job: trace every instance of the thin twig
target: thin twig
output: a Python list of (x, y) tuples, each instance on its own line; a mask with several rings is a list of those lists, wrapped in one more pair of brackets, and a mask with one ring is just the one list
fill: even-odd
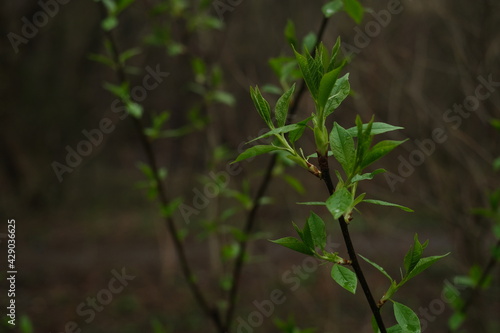
[[(175, 222), (172, 217), (165, 217), (165, 224), (172, 238), (175, 250), (185, 279), (197, 303), (203, 311), (214, 323), (218, 330), (223, 332), (221, 318), (216, 308), (210, 306), (201, 290), (195, 280), (186, 255), (184, 246), (178, 232)], [(138, 134), (152, 172), (157, 190), (160, 203), (163, 207), (167, 206), (169, 202), (167, 194), (160, 176), (158, 165), (151, 141), (147, 137), (144, 132), (145, 128), (140, 118), (131, 117)], [(112, 56), (116, 66), (116, 73), (121, 84), (127, 82), (125, 71), (119, 59), (119, 50), (116, 42), (111, 32), (107, 30), (106, 35), (110, 43), (112, 52)], [(101, 2), (101, 7), (105, 11), (104, 7)]]
[[(386, 333), (386, 329), (380, 313), (380, 309), (377, 305), (374, 299), (357, 258), (356, 252), (353, 245), (349, 232), (348, 225), (343, 216), (341, 216), (338, 220), (347, 249), (350, 258), (352, 262), (352, 266), (354, 270), (362, 288), (381, 333)], [(334, 187), (331, 180), (328, 162), (328, 157), (318, 154), (318, 161), (324, 181), (330, 195), (334, 194)]]
[(462, 306), (461, 313), (465, 314), (478, 296), (480, 290), (488, 277), (498, 262), (496, 255), (500, 246), (500, 240), (498, 240), (493, 249), (494, 249), (492, 254), (478, 282), (471, 291), (468, 296), (465, 300), (464, 305)]
[[(235, 263), (232, 276), (232, 285), (230, 291), (229, 291), (227, 311), (225, 317), (225, 332), (229, 331), (232, 324), (240, 281), (241, 274), (243, 267), (246, 250), (249, 236), (254, 228), (256, 215), (261, 204), (261, 200), (268, 188), (270, 183), (275, 165), (276, 165), (277, 155), (273, 155), (270, 159), (263, 178), (260, 184), (257, 192), (254, 198), (251, 209), (248, 214), (244, 227), (244, 232), (245, 236), (239, 243), (239, 251)], [(290, 109), (288, 120), (298, 111), (298, 106), (304, 94), (306, 86), (304, 81), (302, 80), (296, 96)], [(317, 36), (317, 41), (315, 48), (318, 46), (326, 29), (328, 18), (323, 17)]]

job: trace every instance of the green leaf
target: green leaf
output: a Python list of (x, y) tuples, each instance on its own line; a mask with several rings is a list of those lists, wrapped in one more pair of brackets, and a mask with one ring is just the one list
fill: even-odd
[(301, 237), (305, 245), (313, 252), (314, 252), (315, 248), (315, 246), (310, 228), (309, 224), (307, 223), (306, 223), (303, 229), (302, 233), (302, 237)]
[(274, 135), (291, 132), (305, 126), (305, 125), (297, 123), (298, 124), (294, 124), (283, 126), (284, 127), (275, 128), (264, 134), (247, 142), (248, 143), (249, 143)]
[(355, 159), (355, 152), (354, 141), (352, 137), (345, 129), (335, 122), (332, 130), (330, 134), (330, 145), (334, 156), (341, 165), (347, 176), (349, 176), (352, 171), (354, 167)]
[(401, 327), (404, 333), (421, 333), (420, 321), (417, 315), (408, 307), (402, 304), (397, 302), (393, 302), (394, 308), (394, 313), (396, 320)]
[(395, 325), (387, 329), (387, 333), (408, 333), (408, 332), (403, 330), (401, 326), (398, 324)]
[(344, 8), (345, 10), (352, 19), (358, 24), (360, 24), (363, 18), (364, 10), (364, 9), (360, 3), (356, 0), (343, 0), (344, 2)]
[(285, 27), (284, 32), (285, 37), (288, 43), (294, 47), (297, 47), (297, 40), (296, 35), (295, 26), (292, 20), (289, 19)]
[(125, 82), (118, 86), (107, 82), (105, 82), (103, 86), (105, 89), (109, 91), (116, 96), (123, 100), (127, 98), (128, 98), (129, 84), (128, 82)]
[(302, 45), (304, 50), (305, 51), (312, 52), (317, 41), (317, 37), (314, 32), (309, 32), (303, 39)]
[(297, 62), (301, 71), (305, 82), (315, 101), (318, 95), (319, 85), (322, 77), (323, 71), (321, 64), (317, 63), (311, 56), (306, 49), (306, 56), (300, 54), (294, 49), (295, 54)]
[(236, 102), (236, 101), (233, 95), (227, 92), (218, 90), (218, 91), (213, 92), (212, 99), (213, 97), (213, 100), (223, 104), (225, 104), (229, 106), (234, 106)]
[(297, 204), (302, 205), (313, 205), (324, 206), (327, 204), (324, 202), (297, 202)]
[(20, 323), (19, 321), (20, 331), (23, 333), (33, 333), (34, 331), (34, 329), (31, 321), (29, 317), (28, 316), (23, 314), (23, 315), (20, 316)]
[(322, 7), (322, 11), (325, 16), (325, 17), (329, 18), (330, 17), (334, 14), (341, 10), (343, 6), (343, 4), (342, 0), (335, 0), (330, 2), (329, 2)]
[(293, 237), (285, 237), (280, 239), (274, 240), (269, 240), (272, 242), (283, 246), (298, 252), (308, 255), (312, 255), (313, 253), (304, 243)]
[(500, 157), (496, 158), (493, 162), (493, 167), (494, 171), (499, 171), (500, 169)]
[(250, 158), (277, 150), (280, 150), (281, 148), (275, 146), (269, 145), (258, 145), (250, 148), (245, 151), (238, 156), (236, 160), (231, 163), (234, 163), (239, 162), (244, 160)]
[(324, 108), (328, 100), (332, 95), (332, 91), (337, 80), (339, 72), (340, 72), (341, 68), (337, 68), (327, 73), (321, 78), (319, 86), (318, 97), (317, 101), (320, 108)]
[(262, 91), (267, 93), (279, 95), (281, 96), (283, 92), (281, 88), (275, 85), (271, 84), (267, 84), (261, 87)]
[(301, 182), (298, 179), (287, 174), (283, 174), (282, 177), (292, 188), (300, 194), (301, 194), (305, 193), (305, 189)]
[(170, 217), (178, 208), (183, 201), (183, 199), (179, 197), (173, 200), (166, 205), (161, 207), (161, 215), (166, 218)]
[(447, 254), (423, 258), (422, 257), (412, 271), (403, 279), (407, 281), (409, 280), (422, 272), (428, 268), (433, 264), (440, 259), (450, 254), (448, 252)]
[(323, 220), (317, 215), (313, 212), (312, 212), (307, 220), (307, 224), (310, 230), (314, 247), (318, 247), (324, 251), (326, 244), (326, 233), (325, 224)]
[(353, 200), (350, 192), (346, 188), (342, 188), (336, 191), (333, 195), (328, 198), (326, 202), (326, 206), (335, 219), (339, 218), (346, 213), (347, 213), (352, 204)]
[(118, 18), (117, 20), (116, 16), (109, 16), (104, 19), (101, 24), (102, 29), (106, 31), (110, 31), (116, 27), (117, 25), (118, 27)]
[(93, 54), (89, 54), (88, 59), (93, 61), (101, 63), (108, 66), (112, 68), (114, 68), (115, 64), (113, 60), (110, 58), (104, 55), (99, 54), (95, 54), (91, 53)]
[(125, 61), (141, 53), (141, 49), (139, 48), (132, 48), (121, 53), (119, 57), (119, 62), (123, 64), (125, 63)]
[(363, 256), (359, 254), (358, 254), (360, 257), (368, 263), (370, 264), (378, 270), (392, 282), (393, 280), (390, 276), (382, 267), (368, 259)]
[(261, 117), (266, 123), (268, 126), (272, 128), (271, 113), (270, 105), (269, 104), (263, 97), (258, 87), (257, 86), (254, 88), (250, 87), (250, 94), (254, 104)]
[(358, 132), (358, 139), (356, 153), (356, 161), (358, 168), (360, 168), (363, 160), (371, 145), (372, 140), (373, 136), (370, 135), (374, 117), (372, 117), (365, 129), (362, 123), (361, 119), (358, 114), (355, 120)]
[[(372, 127), (370, 133), (370, 135), (376, 135), (396, 130), (403, 129), (405, 129), (403, 127), (395, 126), (381, 122), (373, 122)], [(358, 132), (357, 127), (353, 127), (346, 130), (352, 135), (350, 136), (356, 137), (358, 136)], [(368, 125), (368, 124), (363, 124), (361, 129), (366, 130)]]
[(378, 169), (370, 173), (360, 174), (355, 175), (351, 180), (352, 183), (358, 182), (364, 180), (369, 180), (373, 179), (375, 175), (385, 172), (387, 171), (384, 169)]
[(339, 264), (335, 264), (332, 268), (331, 272), (331, 276), (335, 282), (336, 282), (342, 287), (355, 295), (357, 284), (357, 278), (355, 273), (347, 268)]
[(330, 115), (334, 110), (338, 108), (345, 98), (350, 94), (349, 72), (336, 81), (334, 86), (328, 99), (325, 105), (325, 117)]
[(423, 249), (422, 244), (419, 242), (417, 233), (416, 235), (415, 233), (414, 239), (414, 243), (410, 248), (406, 255), (405, 254), (404, 263), (405, 269), (407, 274), (413, 270), (421, 258), (422, 257)]
[(365, 168), (377, 160), (386, 155), (398, 146), (408, 140), (397, 141), (393, 140), (385, 140), (378, 143), (372, 148), (370, 149), (364, 157), (361, 164), (361, 169)]
[(454, 312), (450, 318), (449, 317), (448, 326), (453, 330), (451, 331), (456, 331), (462, 324), (465, 320), (466, 319), (466, 315), (464, 313), (460, 312)]
[(299, 140), (303, 134), (307, 126), (307, 124), (311, 119), (313, 117), (308, 117), (308, 118), (304, 120), (297, 123), (297, 125), (300, 125), (300, 127), (295, 130), (289, 132), (288, 137), (289, 140), (292, 144)]
[(403, 211), (410, 212), (414, 212), (413, 210), (407, 207), (400, 205), (383, 201), (379, 200), (369, 199), (364, 199), (363, 202), (365, 202), (378, 205), (396, 207), (402, 209)]
[(291, 88), (280, 97), (277, 102), (275, 108), (275, 115), (278, 128), (279, 127), (281, 127), (285, 125), (287, 118), (287, 117), (289, 106), (290, 101), (295, 89), (295, 84), (293, 84)]
[(141, 118), (143, 111), (143, 109), (141, 105), (137, 103), (129, 101), (125, 101), (126, 105), (126, 109), (129, 114), (138, 119)]

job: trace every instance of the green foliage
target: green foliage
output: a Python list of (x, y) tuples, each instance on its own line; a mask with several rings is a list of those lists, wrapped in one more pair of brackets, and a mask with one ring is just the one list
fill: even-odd
[(358, 0), (333, 0), (325, 4), (322, 8), (323, 13), (325, 17), (329, 17), (338, 12), (344, 9), (351, 18), (358, 24), (360, 24), (363, 18), (364, 12), (364, 7), (360, 4)]
[(410, 280), (428, 268), (437, 261), (448, 255), (449, 253), (442, 255), (426, 257), (422, 257), (424, 249), (428, 246), (428, 241), (421, 244), (416, 233), (414, 237), (414, 242), (407, 253), (404, 258), (405, 273), (402, 277), (399, 283), (394, 279), (379, 265), (361, 255), (359, 255), (362, 259), (371, 265), (389, 279), (390, 285), (386, 292), (380, 300), (380, 304), (384, 304), (387, 300), (391, 300), (392, 297), (397, 291), (400, 288)]
[(336, 264), (332, 266), (331, 275), (332, 279), (336, 282), (342, 287), (353, 294), (355, 294), (357, 285), (357, 277), (355, 273), (347, 268), (340, 265)]
[(295, 321), (292, 316), (289, 316), (287, 320), (287, 321), (282, 320), (278, 318), (274, 319), (274, 323), (278, 329), (280, 329), (281, 332), (286, 333), (313, 333), (317, 330), (313, 328), (301, 329), (296, 325)]
[[(472, 210), (473, 214), (489, 219), (491, 222), (491, 233), (496, 239), (496, 243), (491, 246), (490, 252), (491, 252), (487, 265), (483, 268), (478, 265), (473, 265), (469, 270), (468, 274), (464, 276), (455, 276), (454, 280), (455, 284), (469, 287), (470, 289), (467, 297), (465, 297), (457, 291), (455, 287), (449, 284), (445, 284), (443, 292), (450, 294), (458, 295), (450, 304), (453, 312), (448, 321), (448, 325), (450, 332), (457, 332), (467, 319), (467, 310), (472, 303), (474, 295), (489, 288), (493, 278), (491, 273), (500, 259), (500, 188), (487, 193), (488, 203), (488, 207), (476, 208)], [(493, 118), (490, 122), (493, 127), (500, 131), (500, 120)], [(493, 170), (498, 171), (500, 167), (500, 157), (493, 161)]]

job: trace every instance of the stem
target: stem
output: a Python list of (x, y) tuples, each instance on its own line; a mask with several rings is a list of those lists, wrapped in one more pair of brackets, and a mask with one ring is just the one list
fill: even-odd
[[(233, 283), (229, 292), (228, 301), (228, 306), (225, 317), (224, 329), (223, 332), (228, 332), (232, 324), (233, 320), (242, 269), (247, 246), (248, 238), (254, 228), (256, 215), (259, 208), (262, 197), (264, 196), (269, 186), (277, 159), (277, 155), (273, 155), (270, 159), (263, 178), (253, 201), (252, 207), (245, 222), (244, 231), (245, 236), (239, 243), (239, 251), (232, 274), (232, 279)], [(299, 103), (306, 89), (306, 83), (302, 80), (296, 96), (290, 109), (288, 116), (288, 121), (297, 112)], [(319, 41), (321, 40), (326, 28), (329, 18), (323, 17), (317, 36), (318, 36), (315, 48), (319, 45)]]
[[(377, 305), (374, 299), (357, 258), (356, 252), (352, 242), (347, 223), (342, 215), (338, 220), (350, 259), (352, 262), (352, 266), (360, 283), (371, 310), (379, 328), (381, 333), (385, 333), (387, 332), (382, 318), (380, 313), (380, 309)], [(331, 196), (334, 192), (334, 187), (330, 175), (327, 156), (325, 156), (318, 154), (318, 161), (324, 181)]]
[[(203, 311), (214, 323), (218, 330), (223, 331), (220, 315), (216, 309), (209, 305), (203, 293), (194, 279), (194, 275), (188, 261), (183, 244), (174, 221), (172, 217), (165, 217), (164, 221), (171, 236), (178, 259), (185, 279), (197, 303)], [(160, 203), (163, 207), (168, 205), (169, 201), (159, 173), (158, 165), (151, 141), (145, 134), (143, 125), (141, 119), (131, 117), (138, 134), (139, 138), (147, 157), (148, 163), (152, 171)], [(120, 83), (127, 82), (125, 71), (119, 60), (119, 50), (112, 33), (108, 31), (106, 35), (110, 42), (113, 59), (116, 65), (116, 72)], [(101, 7), (106, 14), (106, 11), (101, 2)]]
[(493, 253), (490, 257), (488, 262), (478, 282), (466, 299), (463, 306), (461, 310), (462, 313), (465, 314), (472, 304), (478, 295), (480, 290), (482, 286), (497, 263), (498, 261), (495, 256), (496, 251), (500, 248), (500, 240), (498, 240), (494, 247)]

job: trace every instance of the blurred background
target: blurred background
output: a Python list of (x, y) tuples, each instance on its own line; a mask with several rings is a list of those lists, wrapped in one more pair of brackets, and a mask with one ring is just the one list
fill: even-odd
[[(138, 163), (147, 161), (130, 118), (121, 119), (114, 94), (103, 88), (104, 83), (121, 84), (110, 66), (91, 60), (106, 52), (101, 5), (94, 1), (62, 1), (45, 11), (43, 2), (17, 1), (0, 3), (0, 97), (1, 208), (3, 220), (16, 219), (17, 255), (17, 314), (30, 320), (36, 332), (65, 332), (73, 321), (84, 332), (216, 332), (189, 293), (156, 200), (149, 200)], [(352, 59), (343, 72), (349, 72), (353, 93), (334, 114), (333, 119), (346, 127), (353, 127), (356, 114), (406, 128), (386, 134), (386, 139), (410, 139), (376, 165), (390, 170), (392, 177), (380, 175), (360, 189), (373, 198), (395, 202), (416, 210), (411, 214), (386, 207), (364, 205), (350, 226), (357, 251), (384, 267), (393, 277), (398, 276), (404, 256), (417, 232), (421, 240), (430, 240), (426, 255), (452, 253), (401, 290), (395, 299), (418, 311), (430, 308), (425, 332), (445, 332), (451, 311), (441, 295), (445, 281), (452, 283), (455, 275), (466, 275), (473, 264), (485, 267), (495, 240), (491, 232), (491, 220), (471, 214), (472, 208), (488, 206), (488, 192), (500, 186), (491, 164), (500, 154), (500, 135), (488, 122), (500, 116), (500, 3), (492, 0), (394, 1), (361, 1), (367, 11), (359, 26), (343, 11), (330, 18), (322, 40), (330, 48), (339, 35)], [(288, 19), (294, 22), (299, 39), (319, 29), (323, 16), (321, 8), (326, 1), (307, 2), (221, 1), (217, 2), (137, 0), (119, 14), (119, 24), (111, 31), (121, 51), (139, 47), (137, 54), (128, 60), (130, 87), (141, 86), (149, 68), (166, 74), (141, 102), (147, 119), (165, 110), (171, 115), (165, 125), (171, 136), (153, 143), (160, 164), (168, 170), (165, 185), (170, 198), (182, 197), (187, 205), (194, 207), (198, 191), (204, 191), (211, 175), (221, 173), (238, 154), (241, 144), (258, 135), (264, 125), (251, 103), (249, 86), (280, 85), (267, 61), (272, 57), (293, 55), (283, 33)], [(295, 202), (324, 200), (327, 193), (322, 183), (308, 173), (280, 162), (257, 218), (244, 270), (235, 315), (238, 323), (251, 321), (257, 303), (268, 299), (275, 288), (283, 292), (284, 301), (251, 330), (235, 325), (233, 332), (276, 332), (275, 319), (293, 317), (299, 327), (316, 327), (318, 332), (371, 332), (369, 308), (360, 289), (354, 297), (331, 281), (329, 265), (320, 265), (267, 240), (294, 235), (291, 220), (302, 226), (311, 209)], [(247, 212), (248, 196), (253, 197), (270, 157), (264, 156), (239, 164), (241, 170), (229, 178), (225, 190), (187, 218), (178, 210), (173, 216), (184, 235), (187, 255), (202, 288), (215, 304), (227, 291), (228, 276), (233, 264), (235, 241), (230, 231), (242, 227)], [(498, 269), (493, 269), (491, 287), (476, 299), (463, 332), (499, 332), (497, 312), (500, 307)], [(109, 119), (112, 128), (71, 171), (56, 175), (54, 161), (68, 166), (67, 153), (86, 138), (83, 132), (100, 128), (102, 119)], [(388, 281), (369, 265), (362, 264), (376, 299), (388, 288)], [(337, 223), (315, 208), (327, 220), (333, 249), (347, 256)], [(111, 279), (124, 269), (133, 278), (119, 293), (106, 293)], [(198, 89), (210, 86), (200, 66), (217, 77), (217, 96), (207, 102)], [(297, 109), (297, 119), (305, 119), (313, 110), (312, 100), (306, 95)], [(109, 303), (93, 309), (87, 298), (113, 296)], [(313, 153), (314, 137), (305, 135), (302, 144), (306, 155)], [(385, 18), (379, 14), (393, 7), (401, 10)], [(384, 307), (383, 315), (391, 325), (392, 312)], [(3, 310), (7, 284), (1, 281)], [(26, 28), (26, 20), (39, 23), (34, 29)], [(278, 95), (266, 94), (272, 106)], [(6, 223), (2, 223), (1, 234), (7, 234)]]

